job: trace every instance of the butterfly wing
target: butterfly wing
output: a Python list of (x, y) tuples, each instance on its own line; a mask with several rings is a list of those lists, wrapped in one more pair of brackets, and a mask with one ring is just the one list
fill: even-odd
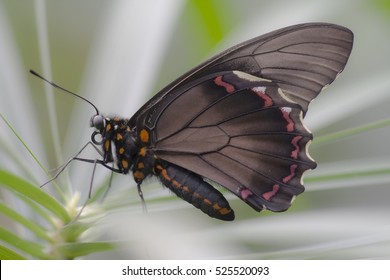
[(331, 83), (344, 68), (352, 48), (353, 35), (348, 29), (335, 25), (319, 23), (311, 23), (284, 28), (256, 38), (236, 46), (213, 58), (184, 75), (162, 90), (139, 110), (129, 122), (134, 130), (139, 131), (145, 128), (152, 134), (150, 147), (159, 158), (182, 167), (224, 186), (255, 209), (259, 211), (265, 208), (275, 211), (283, 211), (287, 209), (296, 195), (303, 192), (302, 177), (305, 170), (314, 168), (316, 164), (307, 153), (307, 145), (313, 137), (303, 124), (302, 120), (312, 99), (316, 97), (324, 86)]
[(183, 75), (164, 88), (137, 111), (130, 121), (130, 125), (134, 128), (139, 115), (144, 112), (167, 95), (174, 94), (177, 89), (184, 85), (209, 74), (224, 71), (241, 71), (256, 76), (272, 80), (294, 101), (300, 104), (306, 114), (308, 105), (319, 93), (323, 87), (331, 83), (344, 68), (352, 49), (353, 41), (353, 33), (347, 28), (337, 25), (326, 23), (306, 23), (280, 29), (255, 38), (237, 45), (206, 61)]

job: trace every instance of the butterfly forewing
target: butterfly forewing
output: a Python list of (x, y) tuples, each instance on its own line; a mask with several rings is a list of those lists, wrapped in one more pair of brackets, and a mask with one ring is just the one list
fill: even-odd
[(213, 73), (225, 71), (241, 71), (255, 76), (269, 79), (275, 82), (291, 99), (300, 104), (305, 114), (309, 103), (317, 96), (323, 87), (331, 83), (344, 68), (348, 60), (353, 44), (353, 33), (347, 28), (337, 25), (326, 23), (306, 23), (280, 29), (255, 38), (237, 45), (221, 53), (188, 72), (164, 88), (142, 107), (138, 111), (129, 122), (134, 128), (139, 115), (171, 93), (193, 81)]

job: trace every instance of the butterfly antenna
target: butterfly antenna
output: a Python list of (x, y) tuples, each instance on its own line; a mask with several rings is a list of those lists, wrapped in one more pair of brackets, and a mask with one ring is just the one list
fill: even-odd
[(55, 83), (48, 80), (33, 70), (28, 71), (35, 76), (43, 80), (51, 85), (56, 88), (68, 93), (85, 101), (91, 105), (96, 111), (97, 115), (99, 115), (99, 111), (95, 105), (87, 99), (79, 95), (64, 88), (60, 86)]

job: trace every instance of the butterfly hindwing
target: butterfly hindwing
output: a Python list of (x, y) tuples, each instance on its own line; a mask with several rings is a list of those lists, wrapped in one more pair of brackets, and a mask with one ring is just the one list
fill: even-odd
[(302, 123), (302, 107), (287, 98), (276, 84), (271, 81), (258, 78), (239, 71), (231, 71), (210, 75), (191, 83), (167, 102), (158, 103), (140, 118), (151, 132), (154, 141), (152, 149), (159, 158), (192, 171), (227, 188), (257, 210), (265, 208), (275, 211), (282, 211), (288, 208), (293, 197), (304, 190), (301, 180), (304, 171), (315, 167), (313, 160), (308, 156), (306, 147), (312, 136)]

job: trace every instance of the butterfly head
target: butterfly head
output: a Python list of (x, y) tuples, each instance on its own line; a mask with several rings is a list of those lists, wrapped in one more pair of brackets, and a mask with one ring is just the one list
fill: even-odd
[[(90, 120), (90, 127), (94, 127), (96, 132), (97, 132), (101, 135), (106, 125), (106, 118), (99, 114), (95, 114), (97, 115), (92, 116)], [(95, 142), (93, 138), (92, 140), (94, 142)]]
[(90, 120), (90, 127), (96, 128), (94, 129), (96, 130), (92, 133), (91, 138), (92, 142), (97, 145), (102, 144), (103, 139), (98, 139), (101, 138), (102, 138), (103, 132), (107, 123), (106, 118), (99, 114), (95, 114), (97, 115), (92, 116)]

